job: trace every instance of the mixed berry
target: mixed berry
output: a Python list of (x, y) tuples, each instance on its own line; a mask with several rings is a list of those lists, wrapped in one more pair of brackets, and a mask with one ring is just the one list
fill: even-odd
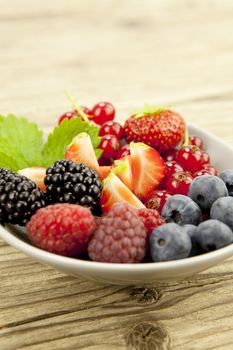
[[(186, 258), (218, 249), (233, 243), (233, 170), (227, 169), (219, 174), (204, 146), (204, 141), (199, 135), (188, 135), (183, 117), (169, 108), (146, 105), (141, 109), (133, 112), (123, 125), (115, 121), (116, 110), (110, 102), (99, 102), (93, 108), (79, 107), (74, 103), (74, 110), (61, 115), (57, 125), (44, 147), (41, 140), (37, 139), (41, 154), (37, 157), (32, 153), (28, 154), (17, 150), (15, 158), (13, 146), (7, 149), (5, 141), (1, 139), (0, 129), (0, 144), (7, 150), (5, 156), (0, 158), (0, 220), (1, 224), (25, 225), (32, 244), (40, 248), (56, 254), (107, 263), (138, 263), (168, 261)], [(7, 128), (9, 119), (15, 123), (33, 131), (38, 137), (42, 137), (36, 127), (29, 122), (9, 116), (2, 120), (2, 129)]]

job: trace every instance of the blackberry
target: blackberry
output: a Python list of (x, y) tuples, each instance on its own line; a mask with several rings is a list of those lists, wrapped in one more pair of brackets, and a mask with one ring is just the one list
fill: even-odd
[(32, 180), (20, 175), (17, 173), (4, 168), (0, 168), (0, 220), (2, 224), (8, 223), (21, 225), (22, 226), (26, 224), (30, 219), (33, 214), (40, 208), (45, 206), (45, 199), (44, 195)]
[(52, 167), (47, 168), (46, 172), (46, 176), (44, 181), (46, 186), (46, 195), (47, 199), (50, 204), (59, 203), (69, 203), (78, 204), (89, 207), (90, 209), (94, 210), (98, 208), (99, 200), (102, 188), (102, 184), (96, 171), (95, 171), (81, 163), (75, 163), (70, 160), (57, 160)]

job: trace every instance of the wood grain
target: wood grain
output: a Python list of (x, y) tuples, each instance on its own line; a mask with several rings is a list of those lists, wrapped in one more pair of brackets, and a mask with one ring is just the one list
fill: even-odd
[[(103, 0), (97, 4), (94, 0), (40, 1), (20, 0), (0, 0), (0, 75), (1, 79), (0, 102), (1, 113), (13, 112), (18, 115), (24, 115), (44, 126), (54, 125), (59, 115), (71, 108), (64, 95), (64, 90), (69, 90), (81, 104), (92, 105), (100, 100), (110, 100), (116, 105), (119, 120), (124, 120), (130, 111), (144, 102), (173, 105), (187, 120), (211, 131), (233, 145), (233, 64), (233, 2), (225, 0), (189, 0), (142, 1), (136, 0)], [(0, 241), (0, 268), (1, 290), (0, 307), (0, 348), (4, 350), (100, 349), (145, 350), (161, 349), (192, 350), (233, 349), (233, 301), (232, 297), (233, 283), (233, 258), (205, 272), (185, 281), (135, 287), (109, 286), (76, 279), (63, 275), (51, 268), (41, 265)]]

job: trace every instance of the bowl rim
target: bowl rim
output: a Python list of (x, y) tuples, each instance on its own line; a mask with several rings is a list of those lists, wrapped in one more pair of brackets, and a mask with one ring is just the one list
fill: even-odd
[[(189, 268), (207, 263), (211, 263), (213, 261), (224, 260), (232, 256), (233, 256), (233, 243), (227, 246), (214, 251), (191, 257), (175, 260), (161, 262), (129, 263), (116, 263), (98, 262), (79, 259), (80, 258), (62, 256), (60, 255), (45, 251), (30, 244), (17, 237), (6, 228), (0, 225), (0, 237), (10, 245), (22, 252), (36, 259), (36, 258), (42, 261), (53, 264), (59, 264), (60, 266), (67, 267), (81, 268), (94, 271), (104, 270), (107, 272), (115, 271), (122, 272), (126, 271), (129, 272), (142, 272), (146, 270), (148, 272), (160, 272), (170, 270), (176, 270), (180, 268)], [(202, 133), (221, 144), (233, 152), (233, 148), (225, 142), (210, 132), (204, 130), (195, 125), (187, 123), (188, 128), (198, 133)]]
[(160, 271), (169, 269), (170, 270), (192, 266), (203, 263), (207, 260), (209, 262), (224, 257), (229, 257), (233, 255), (233, 243), (227, 246), (214, 251), (195, 256), (182, 259), (160, 262), (136, 263), (112, 263), (89, 261), (73, 257), (68, 257), (45, 251), (26, 242), (17, 237), (2, 226), (0, 226), (0, 237), (12, 246), (32, 257), (36, 257), (43, 261), (59, 263), (65, 266), (81, 267), (95, 270), (100, 268), (106, 271), (123, 271), (124, 270), (128, 272), (141, 272), (145, 270), (156, 272), (158, 270)]

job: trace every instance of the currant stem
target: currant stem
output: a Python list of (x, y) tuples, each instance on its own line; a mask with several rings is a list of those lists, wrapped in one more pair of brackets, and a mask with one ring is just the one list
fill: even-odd
[(89, 120), (88, 115), (84, 113), (82, 109), (77, 103), (73, 97), (70, 93), (66, 91), (65, 93), (67, 98), (71, 103), (72, 105), (82, 118), (83, 118), (85, 122), (88, 122)]
[(185, 135), (184, 142), (182, 146), (183, 147), (187, 146), (189, 143), (189, 134), (187, 129), (186, 128)]

